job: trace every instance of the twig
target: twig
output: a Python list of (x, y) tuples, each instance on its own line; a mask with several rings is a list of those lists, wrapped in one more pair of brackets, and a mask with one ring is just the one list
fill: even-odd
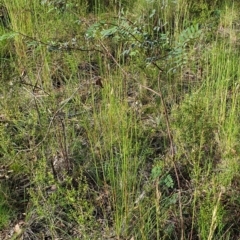
[[(178, 173), (176, 163), (175, 165), (175, 160), (174, 147), (172, 135), (171, 131), (170, 124), (167, 112), (167, 108), (162, 93), (161, 88), (159, 88), (159, 92), (157, 92), (154, 90), (148, 87), (141, 84), (140, 85), (140, 86), (159, 96), (163, 105), (165, 119), (166, 121), (168, 137), (170, 142), (171, 156), (170, 154), (173, 165), (175, 174), (177, 181), (179, 192), (178, 190), (179, 200), (179, 212), (180, 216), (181, 232), (181, 240), (185, 239), (184, 238), (184, 223), (182, 211), (181, 191), (181, 186)], [(158, 82), (160, 79), (160, 73), (158, 76)]]
[(18, 154), (21, 152), (25, 152), (32, 151), (36, 149), (46, 140), (48, 135), (50, 131), (50, 129), (55, 119), (58, 114), (66, 105), (74, 96), (79, 90), (82, 87), (78, 87), (72, 94), (70, 97), (65, 100), (62, 106), (58, 109), (56, 111), (53, 115), (51, 119), (46, 132), (44, 137), (43, 138), (37, 145), (32, 148), (27, 149), (18, 151), (17, 155)]
[[(93, 48), (91, 49), (86, 49), (75, 47), (70, 47), (69, 46), (65, 47), (56, 49), (59, 50), (64, 51), (62, 50), (69, 51), (75, 51), (92, 52), (97, 52), (104, 53), (101, 50)], [(38, 43), (49, 47), (53, 47), (53, 45), (42, 41), (30, 36), (18, 31), (16, 31), (8, 27), (7, 28), (8, 30), (12, 32), (16, 33), (24, 37), (34, 41)]]

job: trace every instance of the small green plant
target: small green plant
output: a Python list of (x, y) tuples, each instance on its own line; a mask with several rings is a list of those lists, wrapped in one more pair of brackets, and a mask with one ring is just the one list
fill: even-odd
[(151, 172), (151, 176), (153, 180), (153, 181), (157, 180), (159, 185), (160, 185), (160, 187), (168, 189), (173, 189), (174, 185), (173, 179), (172, 178), (170, 174), (168, 173), (164, 173), (164, 171), (162, 167), (157, 165), (153, 167)]
[[(94, 223), (93, 218), (93, 211), (94, 209), (91, 202), (86, 197), (89, 191), (89, 189), (83, 176), (81, 178), (79, 173), (79, 178), (74, 179), (75, 187), (73, 185), (73, 179), (69, 177), (65, 177), (64, 183), (59, 183), (55, 182), (51, 174), (46, 177), (42, 175), (42, 168), (47, 166), (44, 163), (39, 166), (38, 173), (35, 177), (36, 184), (34, 189), (30, 189), (30, 195), (32, 204), (31, 207), (32, 211), (29, 211), (27, 218), (33, 224), (29, 226), (29, 228), (33, 234), (39, 234), (38, 230), (33, 228), (37, 225), (42, 229), (47, 229), (51, 232), (47, 233), (51, 236), (61, 236), (68, 239), (70, 235), (77, 237), (80, 231), (82, 235), (89, 234), (88, 231), (93, 231), (97, 224)], [(71, 235), (70, 231), (74, 231)]]

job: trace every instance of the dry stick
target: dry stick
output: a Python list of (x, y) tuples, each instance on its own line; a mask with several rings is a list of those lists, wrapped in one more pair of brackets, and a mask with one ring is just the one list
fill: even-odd
[[(121, 67), (121, 66), (115, 58), (103, 43), (104, 42), (100, 41), (100, 44), (105, 51), (108, 57), (110, 57), (113, 61), (118, 67), (124, 75), (126, 77), (130, 75)], [(124, 78), (124, 87), (126, 90), (126, 81)]]
[(66, 160), (67, 170), (69, 174), (70, 172), (70, 161), (68, 152), (68, 148), (67, 137), (66, 129), (64, 121), (64, 119), (61, 119), (61, 122), (63, 134), (63, 147), (64, 151), (63, 152), (65, 162)]
[(51, 119), (46, 132), (43, 138), (37, 145), (32, 148), (18, 151), (17, 154), (19, 154), (21, 152), (26, 152), (34, 150), (38, 148), (47, 138), (49, 134), (50, 130), (55, 118), (56, 118), (58, 114), (66, 105), (74, 96), (79, 90), (82, 87), (78, 87), (72, 94), (70, 97), (65, 100), (64, 101), (64, 102), (61, 107), (58, 108), (53, 115)]
[[(181, 239), (183, 240), (184, 238), (184, 223), (182, 211), (181, 192), (181, 186), (180, 182), (176, 165), (174, 159), (174, 146), (172, 138), (171, 130), (166, 106), (165, 101), (162, 94), (161, 89), (159, 89), (159, 92), (157, 92), (150, 88), (146, 86), (140, 84), (140, 86), (146, 89), (159, 96), (163, 105), (165, 118), (167, 127), (167, 131), (170, 142), (171, 154), (171, 158), (174, 168), (175, 175), (177, 179), (177, 182), (179, 190), (179, 211), (180, 215), (181, 233)], [(160, 75), (160, 74), (159, 73), (158, 80), (160, 80)]]
[(124, 74), (126, 76), (130, 75), (121, 67), (121, 66), (114, 57), (103, 43), (101, 40), (100, 43), (102, 47), (105, 51), (106, 53), (114, 62)]
[(68, 99), (64, 100), (64, 102), (62, 106), (58, 109), (57, 110), (52, 117), (50, 122), (46, 133), (44, 137), (41, 142), (40, 142), (34, 147), (35, 149), (39, 147), (46, 139), (50, 130), (51, 126), (53, 123), (53, 122), (57, 115), (66, 105), (74, 96), (79, 90), (80, 88), (79, 86), (72, 94)]

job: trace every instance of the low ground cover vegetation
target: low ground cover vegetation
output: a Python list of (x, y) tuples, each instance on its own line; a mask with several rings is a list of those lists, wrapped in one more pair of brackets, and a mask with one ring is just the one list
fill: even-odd
[(156, 1), (152, 0), (120, 1), (97, 0), (93, 1), (35, 0), (28, 2), (24, 0), (1, 0), (0, 5), (0, 190), (0, 239), (127, 239), (131, 240), (154, 239), (209, 239), (239, 239), (240, 210), (239, 127), (239, 86), (240, 82), (239, 57), (240, 36), (239, 3), (235, 1), (210, 1), (204, 0)]

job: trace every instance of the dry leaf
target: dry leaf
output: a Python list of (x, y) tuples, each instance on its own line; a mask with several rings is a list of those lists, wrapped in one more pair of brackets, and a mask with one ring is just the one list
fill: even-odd
[(18, 235), (20, 235), (22, 231), (19, 224), (16, 224), (14, 228), (14, 232)]

